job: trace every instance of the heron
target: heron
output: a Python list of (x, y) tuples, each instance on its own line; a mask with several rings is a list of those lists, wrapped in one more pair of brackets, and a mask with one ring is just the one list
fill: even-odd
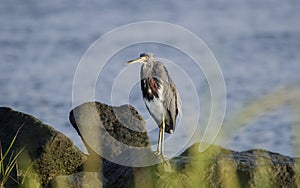
[(143, 53), (137, 58), (126, 62), (127, 64), (140, 63), (142, 64), (140, 72), (141, 85), (141, 89), (143, 97), (144, 102), (148, 111), (159, 127), (159, 134), (156, 155), (161, 156), (165, 159), (164, 150), (164, 133), (173, 134), (175, 130), (176, 124), (176, 120), (177, 116), (181, 111), (180, 101), (180, 97), (176, 87), (173, 81), (169, 75), (167, 70), (165, 66), (160, 61), (155, 61), (153, 53)]

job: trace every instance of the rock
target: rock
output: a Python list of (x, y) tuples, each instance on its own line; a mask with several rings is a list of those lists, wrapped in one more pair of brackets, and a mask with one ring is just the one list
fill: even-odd
[(51, 180), (49, 184), (52, 185), (49, 187), (60, 188), (77, 188), (82, 187), (80, 188), (101, 187), (106, 187), (106, 185), (102, 183), (103, 181), (101, 173), (97, 172), (80, 172), (69, 175), (61, 175), (57, 176)]
[[(84, 163), (83, 168), (86, 171), (102, 171), (105, 178), (110, 186), (117, 187), (131, 187), (135, 184), (134, 177), (134, 173), (138, 171), (139, 174), (150, 169), (146, 168), (133, 168), (129, 166), (134, 162), (145, 160), (154, 153), (150, 150), (150, 141), (145, 128), (145, 122), (143, 119), (133, 107), (129, 105), (125, 105), (118, 107), (113, 107), (97, 102), (87, 102), (71, 110), (69, 118), (71, 123), (81, 137), (89, 153), (89, 159)], [(145, 148), (139, 157), (133, 156), (136, 152), (132, 153), (130, 146)], [(146, 174), (144, 177), (146, 183), (148, 180)], [(148, 152), (150, 155), (143, 155)], [(128, 164), (126, 165), (119, 165), (121, 164)], [(148, 176), (152, 174), (149, 172)]]
[[(89, 159), (95, 160), (104, 158), (117, 163), (122, 163), (122, 160), (129, 160), (124, 162), (130, 162), (129, 156), (132, 154), (125, 150), (129, 150), (133, 147), (139, 147), (148, 149), (150, 152), (150, 143), (145, 126), (145, 122), (135, 109), (129, 105), (125, 105), (118, 107), (113, 107), (97, 102), (87, 102), (71, 110), (69, 118), (71, 123), (81, 137), (89, 153)], [(90, 170), (99, 170), (92, 165)], [(126, 151), (128, 153), (120, 155)], [(119, 157), (121, 156), (127, 156), (125, 157)]]
[(145, 126), (145, 122), (143, 119), (133, 107), (129, 105), (125, 105), (118, 107), (112, 107), (102, 103), (98, 102), (89, 102), (81, 105), (73, 109), (70, 113), (69, 119), (71, 123), (83, 140), (87, 149), (89, 153), (93, 153), (93, 152), (106, 154), (106, 158), (113, 158), (119, 155), (123, 151), (126, 146), (143, 147), (149, 147), (150, 143)]
[(300, 184), (299, 173), (299, 161), (290, 157), (281, 155), (280, 154), (257, 149), (240, 152), (236, 152), (222, 148), (218, 146), (212, 145), (203, 153), (198, 152), (199, 143), (192, 146), (179, 156), (172, 159), (171, 162), (172, 166), (177, 169), (180, 175), (182, 176), (188, 177), (185, 184), (200, 184), (204, 187), (296, 187)]
[[(16, 179), (24, 178), (24, 184), (46, 185), (52, 178), (58, 175), (65, 175), (74, 173), (79, 166), (85, 161), (86, 157), (83, 153), (74, 146), (71, 140), (64, 135), (30, 115), (15, 111), (9, 108), (1, 107), (0, 110), (0, 136), (3, 152), (7, 151), (10, 144), (17, 132), (18, 132), (15, 142), (8, 156), (16, 154), (19, 150), (24, 149), (18, 159), (18, 168), (10, 174)], [(11, 178), (7, 183), (7, 187), (11, 187), (18, 186)], [(7, 159), (4, 163), (7, 164)]]

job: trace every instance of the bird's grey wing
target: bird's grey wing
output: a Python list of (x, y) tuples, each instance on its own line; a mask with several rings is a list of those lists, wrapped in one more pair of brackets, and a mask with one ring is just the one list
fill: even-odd
[(159, 62), (158, 62), (154, 65), (153, 70), (153, 76), (159, 78), (161, 84), (163, 88), (163, 94), (162, 92), (163, 98), (163, 102), (164, 106), (167, 110), (168, 114), (166, 115), (170, 124), (170, 128), (174, 130), (175, 128), (176, 122), (176, 118), (177, 116), (181, 111), (180, 99), (179, 94), (173, 81), (169, 75), (167, 70), (163, 64)]
[(164, 98), (163, 101), (163, 106), (165, 107), (166, 111), (167, 114), (165, 115), (167, 127), (166, 125), (166, 132), (172, 132), (169, 130), (173, 130), (174, 132), (176, 125), (176, 118), (177, 116), (180, 112), (180, 101), (179, 96), (174, 84), (172, 84), (168, 83), (168, 86), (163, 86), (165, 87), (163, 91)]
[[(175, 102), (175, 105), (179, 112), (177, 113), (181, 113), (181, 102), (180, 97), (175, 85), (166, 68), (161, 62), (157, 61), (154, 65), (152, 72), (152, 75), (160, 80), (160, 82), (164, 82), (163, 85), (165, 85), (170, 89), (164, 90), (164, 91), (163, 95), (167, 97), (168, 99), (173, 98), (177, 99), (176, 100), (172, 102)], [(171, 101), (167, 100), (167, 104), (169, 105)]]

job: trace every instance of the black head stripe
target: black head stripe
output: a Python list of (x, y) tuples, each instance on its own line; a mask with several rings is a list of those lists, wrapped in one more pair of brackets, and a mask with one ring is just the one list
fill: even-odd
[(142, 53), (141, 52), (140, 57), (142, 57), (149, 56), (145, 53)]

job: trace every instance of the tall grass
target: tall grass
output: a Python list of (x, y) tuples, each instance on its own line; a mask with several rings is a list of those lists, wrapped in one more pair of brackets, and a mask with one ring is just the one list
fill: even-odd
[[(10, 143), (10, 144), (6, 151), (3, 151), (1, 143), (1, 140), (0, 143), (0, 188), (4, 188), (5, 185), (9, 179), (10, 178), (17, 183), (19, 182), (14, 178), (11, 176), (12, 170), (16, 167), (17, 163), (17, 160), (21, 153), (23, 152), (24, 148), (15, 153), (14, 149), (13, 151), (13, 146), (16, 140), (18, 134), (23, 125), (21, 125), (17, 132)], [(10, 156), (9, 154), (10, 152)], [(8, 162), (5, 162), (6, 161)]]

